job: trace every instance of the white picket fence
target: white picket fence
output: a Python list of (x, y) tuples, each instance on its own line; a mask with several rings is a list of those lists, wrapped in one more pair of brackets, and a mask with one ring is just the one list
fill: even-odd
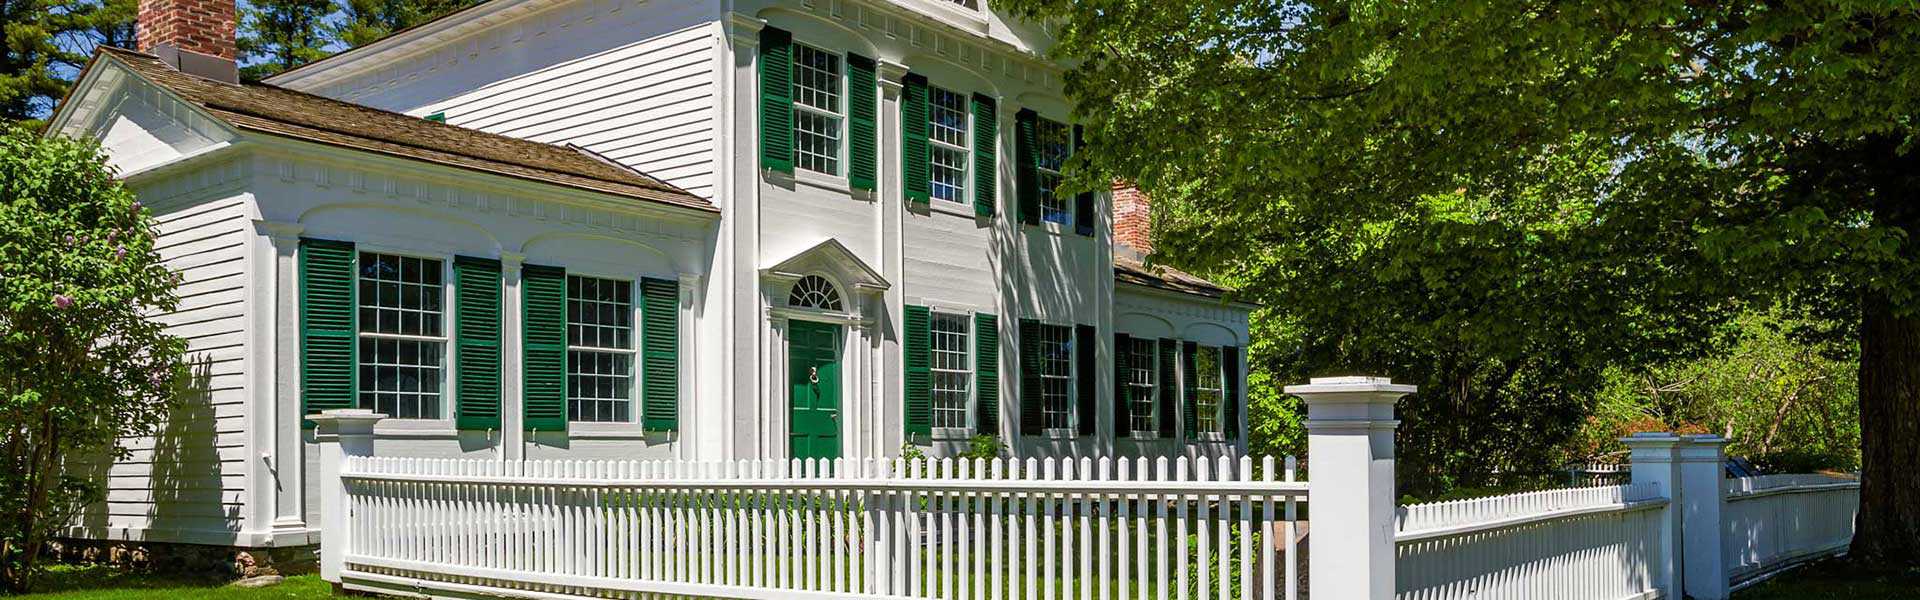
[(1660, 519), (1669, 503), (1653, 486), (1614, 485), (1544, 491), (1403, 507), (1396, 527), (1398, 598), (1412, 600), (1467, 598), (1482, 600), (1524, 600), (1541, 598), (1611, 600), (1651, 597), (1659, 575), (1654, 568), (1662, 551)]
[(1308, 488), (1294, 478), (1293, 461), (1264, 460), (1257, 478), (1251, 459), (1187, 460), (873, 460), (705, 462), (445, 460), (384, 457), (347, 457), (341, 473), (352, 518), (343, 567), (350, 579), (408, 587), (427, 582), (448, 591), (567, 595), (671, 594), (739, 598), (1181, 598), (1298, 598), (1295, 517)]
[(1728, 480), (1723, 517), (1726, 527), (1722, 540), (1728, 569), (1733, 582), (1741, 582), (1794, 562), (1844, 549), (1851, 541), (1859, 500), (1858, 480), (1821, 475), (1768, 475)]

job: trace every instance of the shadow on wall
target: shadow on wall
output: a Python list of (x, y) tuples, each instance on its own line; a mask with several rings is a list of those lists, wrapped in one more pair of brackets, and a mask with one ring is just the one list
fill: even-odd
[(204, 354), (190, 358), (188, 374), (156, 435), (150, 440), (151, 449), (143, 458), (137, 449), (132, 461), (122, 466), (127, 474), (110, 479), (108, 512), (130, 522), (146, 516), (149, 539), (201, 543), (232, 542), (231, 537), (241, 529), (240, 502), (244, 493), (239, 472), (223, 478), (222, 445), (232, 454), (244, 454), (243, 431), (223, 431), (215, 398), (223, 395), (236, 400), (228, 410), (238, 410), (241, 390), (237, 382), (228, 388), (215, 387), (212, 358)]

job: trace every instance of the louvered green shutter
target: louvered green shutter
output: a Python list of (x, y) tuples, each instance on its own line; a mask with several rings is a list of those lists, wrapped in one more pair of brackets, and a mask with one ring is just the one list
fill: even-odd
[(1221, 360), (1223, 367), (1223, 386), (1225, 410), (1226, 415), (1223, 425), (1225, 435), (1230, 439), (1239, 439), (1243, 400), (1241, 393), (1239, 358), (1240, 348), (1230, 346), (1222, 349)]
[(501, 263), (497, 260), (459, 256), (454, 261), (456, 360), (458, 375), (456, 383), (456, 426), (468, 430), (499, 429), (501, 421), (500, 369), (501, 365)]
[(879, 187), (874, 165), (876, 137), (875, 116), (880, 110), (875, 106), (879, 101), (874, 97), (879, 93), (880, 87), (873, 70), (873, 59), (855, 54), (847, 54), (847, 184), (858, 190), (872, 191)]
[(565, 430), (567, 423), (566, 400), (566, 274), (563, 268), (527, 265), (522, 272), (523, 344), (523, 412), (525, 429), (546, 431)]
[(1021, 435), (1038, 436), (1043, 435), (1045, 431), (1043, 383), (1040, 374), (1040, 323), (1031, 319), (1022, 319), (1018, 321), (1019, 367), (1021, 380), (1020, 391), (1020, 431)]
[(1179, 414), (1179, 402), (1180, 394), (1178, 374), (1179, 355), (1177, 341), (1170, 339), (1161, 339), (1158, 343), (1158, 378), (1159, 412), (1157, 423), (1160, 436), (1166, 439), (1172, 439), (1176, 431), (1175, 427)]
[(643, 428), (648, 431), (677, 431), (679, 362), (678, 355), (678, 283), (671, 280), (647, 278), (641, 281), (642, 313), (642, 416)]
[(904, 315), (904, 337), (905, 395), (904, 415), (906, 434), (931, 434), (932, 421), (930, 333), (930, 310), (924, 306), (906, 305)]
[(1078, 434), (1082, 436), (1093, 436), (1097, 431), (1097, 394), (1099, 387), (1097, 375), (1097, 329), (1090, 325), (1076, 325), (1074, 341), (1077, 364), (1076, 382)]
[(762, 169), (790, 174), (794, 172), (793, 147), (792, 61), (792, 40), (790, 32), (771, 27), (761, 29), (759, 71), (760, 101), (759, 133)]
[(929, 93), (927, 80), (923, 75), (909, 74), (903, 78), (903, 92), (900, 100), (902, 136), (902, 172), (905, 199), (910, 202), (924, 204), (930, 201), (929, 180), (929, 132), (928, 111)]
[(997, 113), (996, 102), (993, 98), (977, 93), (972, 96), (972, 108), (974, 119), (974, 205), (977, 216), (990, 217), (995, 215), (997, 204)]
[(996, 315), (976, 312), (974, 329), (976, 346), (975, 357), (976, 434), (999, 435), (999, 384), (998, 365), (999, 341)]
[(1037, 125), (1038, 116), (1036, 112), (1030, 109), (1022, 109), (1016, 113), (1015, 147), (1016, 187), (1018, 215), (1021, 224), (1039, 225), (1041, 217), (1037, 166), (1038, 156)]
[(1114, 337), (1114, 392), (1113, 396), (1114, 434), (1116, 438), (1126, 438), (1131, 429), (1131, 409), (1127, 391), (1127, 382), (1130, 375), (1131, 346), (1132, 340), (1128, 334), (1116, 333)]
[[(1077, 194), (1075, 198), (1075, 225), (1076, 233), (1087, 236), (1094, 236), (1097, 230), (1097, 216), (1095, 207), (1096, 193), (1090, 190)], [(1082, 126), (1075, 124), (1072, 129), (1073, 141), (1073, 149), (1076, 153), (1085, 146)]]
[[(301, 396), (304, 414), (313, 414), (326, 410), (352, 408), (356, 405), (356, 340), (355, 297), (356, 255), (353, 243), (303, 238), (300, 243)], [(302, 419), (303, 425), (310, 427), (312, 423)]]
[(1198, 433), (1198, 415), (1197, 404), (1198, 388), (1197, 357), (1197, 344), (1193, 342), (1183, 342), (1181, 354), (1184, 392), (1183, 413), (1183, 430), (1188, 441), (1194, 440)]

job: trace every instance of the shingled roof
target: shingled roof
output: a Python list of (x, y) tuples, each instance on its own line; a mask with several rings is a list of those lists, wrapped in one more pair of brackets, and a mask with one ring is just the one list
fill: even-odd
[(233, 84), (181, 73), (151, 54), (104, 46), (98, 52), (126, 65), (141, 77), (168, 90), (236, 128), (300, 140), (411, 159), (701, 211), (718, 212), (708, 200), (579, 148), (541, 143), (449, 125), (264, 84)]
[(1123, 246), (1116, 246), (1113, 259), (1115, 278), (1118, 282), (1182, 293), (1213, 298), (1222, 298), (1229, 290), (1195, 275), (1168, 267), (1156, 265), (1150, 267), (1134, 252)]

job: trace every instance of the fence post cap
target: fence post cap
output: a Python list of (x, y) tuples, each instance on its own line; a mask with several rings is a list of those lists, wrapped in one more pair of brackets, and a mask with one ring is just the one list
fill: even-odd
[(1618, 439), (1629, 447), (1640, 446), (1659, 446), (1676, 445), (1683, 441), (1682, 437), (1670, 432), (1658, 431), (1646, 431), (1633, 433)]
[(1727, 439), (1716, 434), (1688, 434), (1679, 436), (1690, 445), (1704, 446), (1705, 445), (1719, 445), (1723, 446), (1731, 442)]
[(388, 416), (367, 409), (332, 409), (305, 417), (315, 423), (318, 434), (348, 435), (361, 434), (372, 434), (374, 425), (379, 421)]
[(1339, 377), (1318, 377), (1310, 379), (1310, 383), (1290, 385), (1283, 388), (1287, 394), (1306, 396), (1334, 394), (1352, 394), (1357, 393), (1390, 395), (1393, 399), (1417, 392), (1417, 386), (1405, 384), (1394, 384), (1390, 378), (1367, 376), (1343, 376)]

